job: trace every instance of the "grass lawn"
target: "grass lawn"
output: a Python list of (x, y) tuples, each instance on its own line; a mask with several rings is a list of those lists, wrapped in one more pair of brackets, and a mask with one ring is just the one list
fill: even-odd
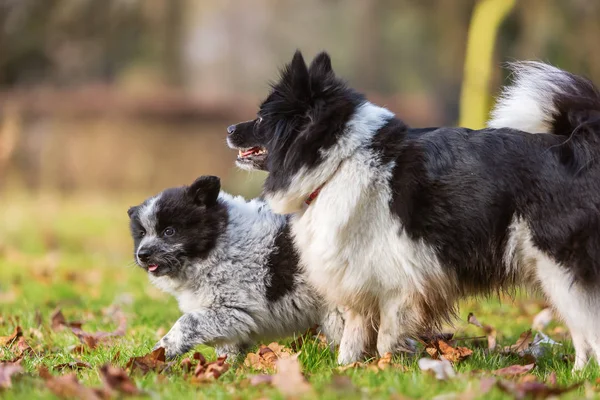
[[(88, 387), (103, 387), (99, 367), (108, 363), (125, 369), (129, 358), (146, 354), (180, 315), (175, 300), (151, 287), (142, 270), (133, 265), (126, 210), (143, 197), (128, 200), (37, 198), (13, 196), (0, 200), (0, 337), (10, 335), (18, 324), (23, 330), (23, 336), (32, 349), (21, 360), (25, 373), (13, 376), (11, 388), (0, 389), (0, 399), (57, 398), (37, 371), (44, 365), (55, 376), (70, 372), (58, 370), (57, 365), (78, 361), (90, 364), (76, 371), (79, 382)], [(420, 370), (417, 360), (428, 355), (396, 357), (387, 369), (356, 367), (340, 372), (335, 364), (335, 357), (320, 345), (318, 339), (307, 336), (298, 358), (303, 371), (313, 389), (308, 397), (337, 398), (463, 398), (513, 398), (496, 384), (487, 393), (481, 394), (481, 381), (490, 383), (491, 371), (512, 365), (531, 362), (515, 354), (504, 354), (500, 351), (489, 352), (472, 339), (456, 343), (474, 350), (472, 356), (454, 365), (458, 377), (440, 382), (431, 374)], [(231, 361), (232, 367), (217, 380), (207, 383), (193, 383), (189, 373), (184, 371), (179, 360), (163, 373), (133, 373), (130, 378), (147, 397), (168, 399), (225, 398), (284, 398), (277, 388), (267, 384), (251, 385), (250, 376), (265, 373), (244, 365), (243, 359)], [(482, 329), (466, 323), (468, 313), (473, 312), (482, 323), (492, 325), (497, 331), (498, 349), (514, 344), (522, 333), (531, 327), (534, 316), (542, 310), (543, 302), (538, 299), (526, 300), (517, 295), (514, 300), (508, 297), (471, 300), (461, 304), (460, 317), (452, 331), (459, 338), (482, 336)], [(564, 394), (564, 398), (600, 398), (599, 370), (595, 363), (577, 376), (571, 374), (573, 350), (563, 325), (554, 320), (543, 331), (562, 345), (549, 346), (530, 373), (507, 380), (522, 386), (534, 380), (541, 382), (556, 381), (557, 387), (583, 382), (578, 388)], [(128, 321), (125, 335), (112, 338), (93, 349), (85, 345), (68, 329), (54, 330), (51, 325), (51, 314), (60, 307), (67, 321), (81, 321), (85, 332), (112, 331), (117, 328), (114, 316), (106, 311), (121, 309)], [(15, 346), (0, 346), (0, 361), (15, 358)], [(209, 360), (215, 360), (214, 352), (207, 347), (198, 347)], [(279, 341), (288, 347), (293, 337)]]

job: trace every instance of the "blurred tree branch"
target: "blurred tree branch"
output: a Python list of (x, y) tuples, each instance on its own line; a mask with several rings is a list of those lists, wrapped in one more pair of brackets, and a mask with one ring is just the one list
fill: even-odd
[(489, 110), (489, 86), (493, 65), (493, 54), (495, 42), (501, 23), (515, 6), (515, 0), (480, 0), (475, 7), (469, 30), (464, 69), (463, 85), (461, 92), (459, 125), (475, 129), (484, 128)]

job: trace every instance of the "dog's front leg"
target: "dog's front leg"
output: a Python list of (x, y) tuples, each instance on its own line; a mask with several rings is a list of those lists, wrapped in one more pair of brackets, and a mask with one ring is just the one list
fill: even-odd
[(418, 296), (394, 294), (383, 295), (380, 301), (380, 325), (377, 340), (377, 350), (380, 357), (389, 352), (393, 354), (400, 352), (415, 352), (415, 343), (410, 339), (410, 335), (420, 332), (422, 317), (419, 313), (420, 308), (411, 300)]
[(375, 329), (370, 318), (362, 314), (352, 310), (347, 310), (345, 314), (345, 323), (339, 349), (338, 360), (338, 364), (343, 365), (357, 361), (364, 357), (369, 350), (374, 337), (374, 333)]
[(255, 329), (254, 321), (248, 314), (238, 309), (221, 308), (219, 309), (211, 309), (187, 313), (182, 316), (162, 339), (155, 345), (155, 349), (159, 347), (165, 348), (166, 357), (170, 359), (185, 353), (194, 347), (199, 344), (210, 344), (221, 342), (242, 342), (248, 340), (251, 332)]

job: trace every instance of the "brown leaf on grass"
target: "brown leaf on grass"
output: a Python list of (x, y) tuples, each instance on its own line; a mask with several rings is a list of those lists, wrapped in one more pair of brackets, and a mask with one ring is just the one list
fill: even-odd
[(126, 369), (133, 373), (137, 370), (144, 374), (144, 375), (151, 371), (158, 373), (160, 373), (170, 365), (166, 363), (165, 348), (160, 347), (155, 350), (143, 356), (137, 357), (132, 357), (126, 365)]
[(291, 357), (292, 353), (291, 350), (277, 343), (273, 342), (267, 346), (261, 345), (256, 353), (248, 353), (244, 362), (244, 365), (253, 369), (268, 372), (275, 368), (275, 362), (279, 359), (283, 359)]
[[(369, 363), (360, 362), (356, 362), (343, 366), (338, 367), (336, 370), (338, 372), (344, 372), (348, 370), (353, 369), (365, 368), (373, 372), (378, 372), (386, 369), (393, 366), (392, 361), (392, 353), (387, 352), (389, 353), (385, 353), (383, 357), (376, 359)], [(400, 365), (395, 365), (396, 368), (404, 369), (404, 367)]]
[(577, 383), (567, 387), (563, 387), (549, 386), (544, 383), (535, 381), (527, 382), (498, 381), (497, 386), (503, 391), (511, 395), (516, 399), (523, 399), (527, 398), (544, 399), (557, 396), (573, 390), (580, 386), (583, 383)]
[(230, 365), (226, 361), (227, 356), (222, 356), (224, 357), (219, 357), (215, 362), (206, 362), (203, 356), (202, 359), (195, 368), (192, 380), (193, 383), (201, 383), (216, 380), (230, 368)]
[(25, 355), (26, 354), (32, 351), (32, 349), (25, 339), (25, 337), (21, 336), (13, 347), (16, 347), (19, 356)]
[(91, 368), (91, 364), (84, 362), (80, 360), (76, 360), (72, 362), (71, 362), (54, 365), (52, 368), (55, 370), (76, 370), (87, 369)]
[(472, 355), (473, 351), (465, 347), (453, 347), (449, 344), (443, 340), (439, 340), (428, 344), (425, 350), (433, 359), (443, 358), (453, 363), (457, 363), (467, 358)]
[(79, 321), (67, 321), (61, 309), (58, 308), (53, 311), (50, 318), (51, 320), (51, 326), (54, 331), (60, 331), (66, 328), (74, 328), (81, 329), (83, 323)]
[(206, 364), (207, 362), (206, 358), (204, 357), (202, 353), (198, 352), (195, 352), (192, 357), (193, 358), (186, 358), (181, 361), (180, 366), (185, 372), (190, 372), (195, 369), (195, 365), (198, 363), (199, 364)]
[[(106, 332), (100, 331), (93, 333), (87, 332), (76, 326), (70, 326), (72, 333), (78, 337), (82, 344), (91, 349), (93, 349), (97, 347), (99, 343), (104, 342), (108, 339), (113, 337), (124, 336), (126, 332), (127, 323), (125, 315), (120, 309), (116, 308), (112, 313), (114, 318), (117, 320), (118, 326), (113, 332)], [(80, 351), (84, 349), (79, 348), (75, 349)]]
[(485, 325), (479, 322), (473, 313), (469, 313), (467, 321), (471, 324), (476, 326), (482, 329), (487, 337), (488, 347), (487, 345), (488, 350), (492, 351), (496, 348), (497, 342), (496, 338), (497, 336), (497, 332), (495, 328), (489, 325)]
[[(24, 337), (18, 335), (10, 341), (7, 345), (3, 346), (5, 348), (0, 350), (0, 356), (4, 357), (9, 354), (13, 356), (13, 358), (7, 361), (14, 363), (22, 359), (24, 355), (32, 351), (32, 349), (29, 345)], [(15, 338), (18, 337), (18, 339)]]
[(131, 380), (127, 373), (121, 368), (109, 365), (105, 365), (100, 368), (100, 375), (102, 380), (106, 387), (113, 393), (119, 393), (129, 395), (138, 395), (143, 394)]
[(532, 330), (527, 330), (521, 334), (519, 338), (515, 344), (510, 346), (506, 346), (504, 349), (504, 353), (513, 353), (518, 355), (523, 356), (530, 346), (533, 340)]
[(272, 382), (273, 386), (279, 390), (285, 397), (292, 397), (306, 395), (312, 392), (312, 388), (305, 377), (302, 373), (301, 367), (296, 355), (289, 358), (284, 358), (277, 360), (276, 364), (277, 372), (273, 377)]
[(75, 373), (71, 373), (56, 377), (51, 374), (46, 367), (43, 366), (39, 368), (39, 374), (45, 381), (47, 388), (59, 398), (73, 398), (85, 400), (100, 400), (109, 398), (108, 393), (107, 393), (101, 389), (94, 389), (83, 386), (78, 380)]
[(512, 365), (508, 367), (503, 368), (492, 371), (492, 374), (505, 377), (512, 377), (525, 374), (532, 370), (535, 366), (535, 363), (524, 365)]
[(12, 376), (14, 375), (23, 373), (23, 369), (21, 365), (21, 361), (7, 363), (1, 362), (0, 365), (0, 389), (6, 389), (12, 387)]
[(21, 337), (23, 334), (22, 328), (20, 326), (16, 326), (12, 334), (11, 334), (7, 336), (0, 336), (0, 346), (8, 346), (12, 345), (15, 340)]

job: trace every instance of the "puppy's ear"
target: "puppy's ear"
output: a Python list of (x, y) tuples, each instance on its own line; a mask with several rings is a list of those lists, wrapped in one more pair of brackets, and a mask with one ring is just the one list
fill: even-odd
[(188, 187), (187, 192), (189, 196), (193, 199), (194, 203), (201, 206), (210, 207), (214, 206), (217, 202), (218, 197), (221, 187), (219, 178), (215, 176), (202, 176), (197, 179)]
[(313, 60), (309, 68), (309, 73), (311, 80), (315, 79), (324, 78), (330, 75), (334, 74), (332, 67), (330, 56), (325, 52), (320, 52)]
[(284, 69), (282, 75), (283, 80), (288, 84), (287, 86), (291, 88), (294, 96), (295, 97), (300, 100), (307, 100), (310, 95), (310, 88), (308, 68), (300, 51), (296, 50), (292, 60)]
[(138, 206), (133, 206), (129, 208), (127, 212), (129, 217), (129, 218), (133, 218), (134, 214), (137, 212), (138, 208)]

